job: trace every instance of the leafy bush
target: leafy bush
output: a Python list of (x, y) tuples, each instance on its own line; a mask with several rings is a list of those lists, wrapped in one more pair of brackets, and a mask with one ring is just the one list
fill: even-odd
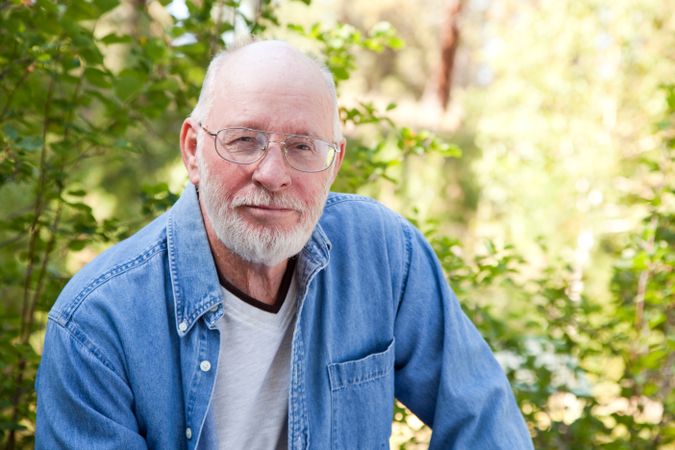
[[(277, 29), (293, 33), (315, 44), (340, 83), (353, 77), (358, 53), (398, 49), (404, 44), (391, 27), (381, 23), (366, 32), (344, 23), (332, 28), (318, 23), (310, 27), (281, 23), (274, 2), (266, 0), (251, 14), (237, 2), (187, 2), (188, 17), (178, 20), (168, 16), (160, 5), (99, 0), (90, 2), (12, 1), (0, 4), (0, 193), (4, 207), (0, 213), (0, 376), (0, 438), (7, 448), (31, 448), (35, 416), (34, 383), (47, 311), (70, 276), (95, 253), (125, 237), (171, 204), (177, 197), (164, 178), (178, 157), (173, 137), (196, 98), (210, 56), (223, 47), (222, 33), (245, 32), (268, 36)], [(523, 270), (527, 260), (511, 246), (489, 243), (475, 256), (435, 224), (404, 211), (426, 232), (466, 310), (495, 351), (507, 373), (538, 448), (673, 449), (673, 323), (673, 162), (675, 87), (662, 88), (670, 109), (653, 134), (660, 143), (659, 153), (641, 160), (645, 180), (659, 179), (661, 183), (644, 185), (638, 201), (649, 206), (641, 228), (624, 235), (624, 242), (612, 249), (616, 259), (611, 285), (612, 300), (609, 305), (578, 293), (579, 275), (559, 260), (546, 265), (536, 277)], [(425, 157), (456, 158), (460, 149), (427, 131), (401, 127), (387, 116), (396, 104), (381, 109), (365, 102), (341, 107), (341, 117), (350, 130), (349, 151), (335, 189), (354, 193), (377, 185), (401, 182), (401, 167)], [(430, 434), (399, 404), (394, 417), (400, 448), (424, 446)], [(503, 299), (519, 299), (515, 308)]]

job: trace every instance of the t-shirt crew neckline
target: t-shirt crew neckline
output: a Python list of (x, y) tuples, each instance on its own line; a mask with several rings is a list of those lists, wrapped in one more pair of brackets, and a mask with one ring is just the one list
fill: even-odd
[(288, 293), (289, 288), (292, 280), (297, 260), (297, 256), (292, 256), (289, 260), (280, 285), (276, 300), (273, 304), (268, 304), (250, 296), (233, 285), (225, 278), (219, 274), (219, 280), (223, 288), (228, 291), (240, 300), (254, 307), (273, 314), (278, 313), (283, 305)]

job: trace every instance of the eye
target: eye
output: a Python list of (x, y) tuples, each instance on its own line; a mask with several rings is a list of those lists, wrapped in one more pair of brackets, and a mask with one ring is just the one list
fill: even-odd
[(311, 141), (301, 140), (291, 140), (287, 141), (286, 145), (289, 151), (300, 153), (306, 153), (315, 152), (315, 147)]
[(251, 143), (255, 143), (256, 141), (255, 137), (251, 136), (241, 136), (236, 138), (231, 142), (228, 144), (233, 144), (242, 143), (246, 144)]
[(258, 137), (254, 131), (242, 129), (230, 129), (222, 131), (220, 142), (222, 146), (229, 149), (244, 150), (255, 148), (259, 145)]

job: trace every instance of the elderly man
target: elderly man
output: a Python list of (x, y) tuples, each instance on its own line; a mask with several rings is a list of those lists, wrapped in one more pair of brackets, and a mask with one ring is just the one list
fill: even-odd
[(433, 429), (431, 449), (531, 449), (530, 438), (504, 375), (487, 346), (461, 310), (428, 243), (409, 223), (374, 201), (363, 197), (328, 193), (345, 155), (345, 142), (341, 136), (333, 81), (327, 70), (286, 43), (269, 41), (250, 44), (217, 56), (210, 65), (197, 106), (180, 131), (180, 147), (191, 182), (173, 208), (139, 232), (98, 257), (71, 280), (50, 312), (43, 358), (37, 379), (38, 403), (36, 442), (38, 448), (193, 449), (387, 449), (396, 397)]

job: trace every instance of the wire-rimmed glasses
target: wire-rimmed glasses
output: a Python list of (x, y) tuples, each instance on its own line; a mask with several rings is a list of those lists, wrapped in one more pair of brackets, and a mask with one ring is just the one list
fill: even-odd
[(340, 150), (337, 145), (311, 136), (291, 134), (281, 134), (283, 141), (273, 141), (270, 136), (274, 133), (242, 127), (226, 128), (213, 133), (200, 123), (200, 127), (207, 133), (213, 137), (215, 149), (219, 156), (225, 160), (236, 164), (245, 165), (254, 163), (263, 158), (271, 142), (276, 142), (280, 144), (286, 161), (292, 168), (304, 172), (319, 172), (325, 170), (331, 166)]

